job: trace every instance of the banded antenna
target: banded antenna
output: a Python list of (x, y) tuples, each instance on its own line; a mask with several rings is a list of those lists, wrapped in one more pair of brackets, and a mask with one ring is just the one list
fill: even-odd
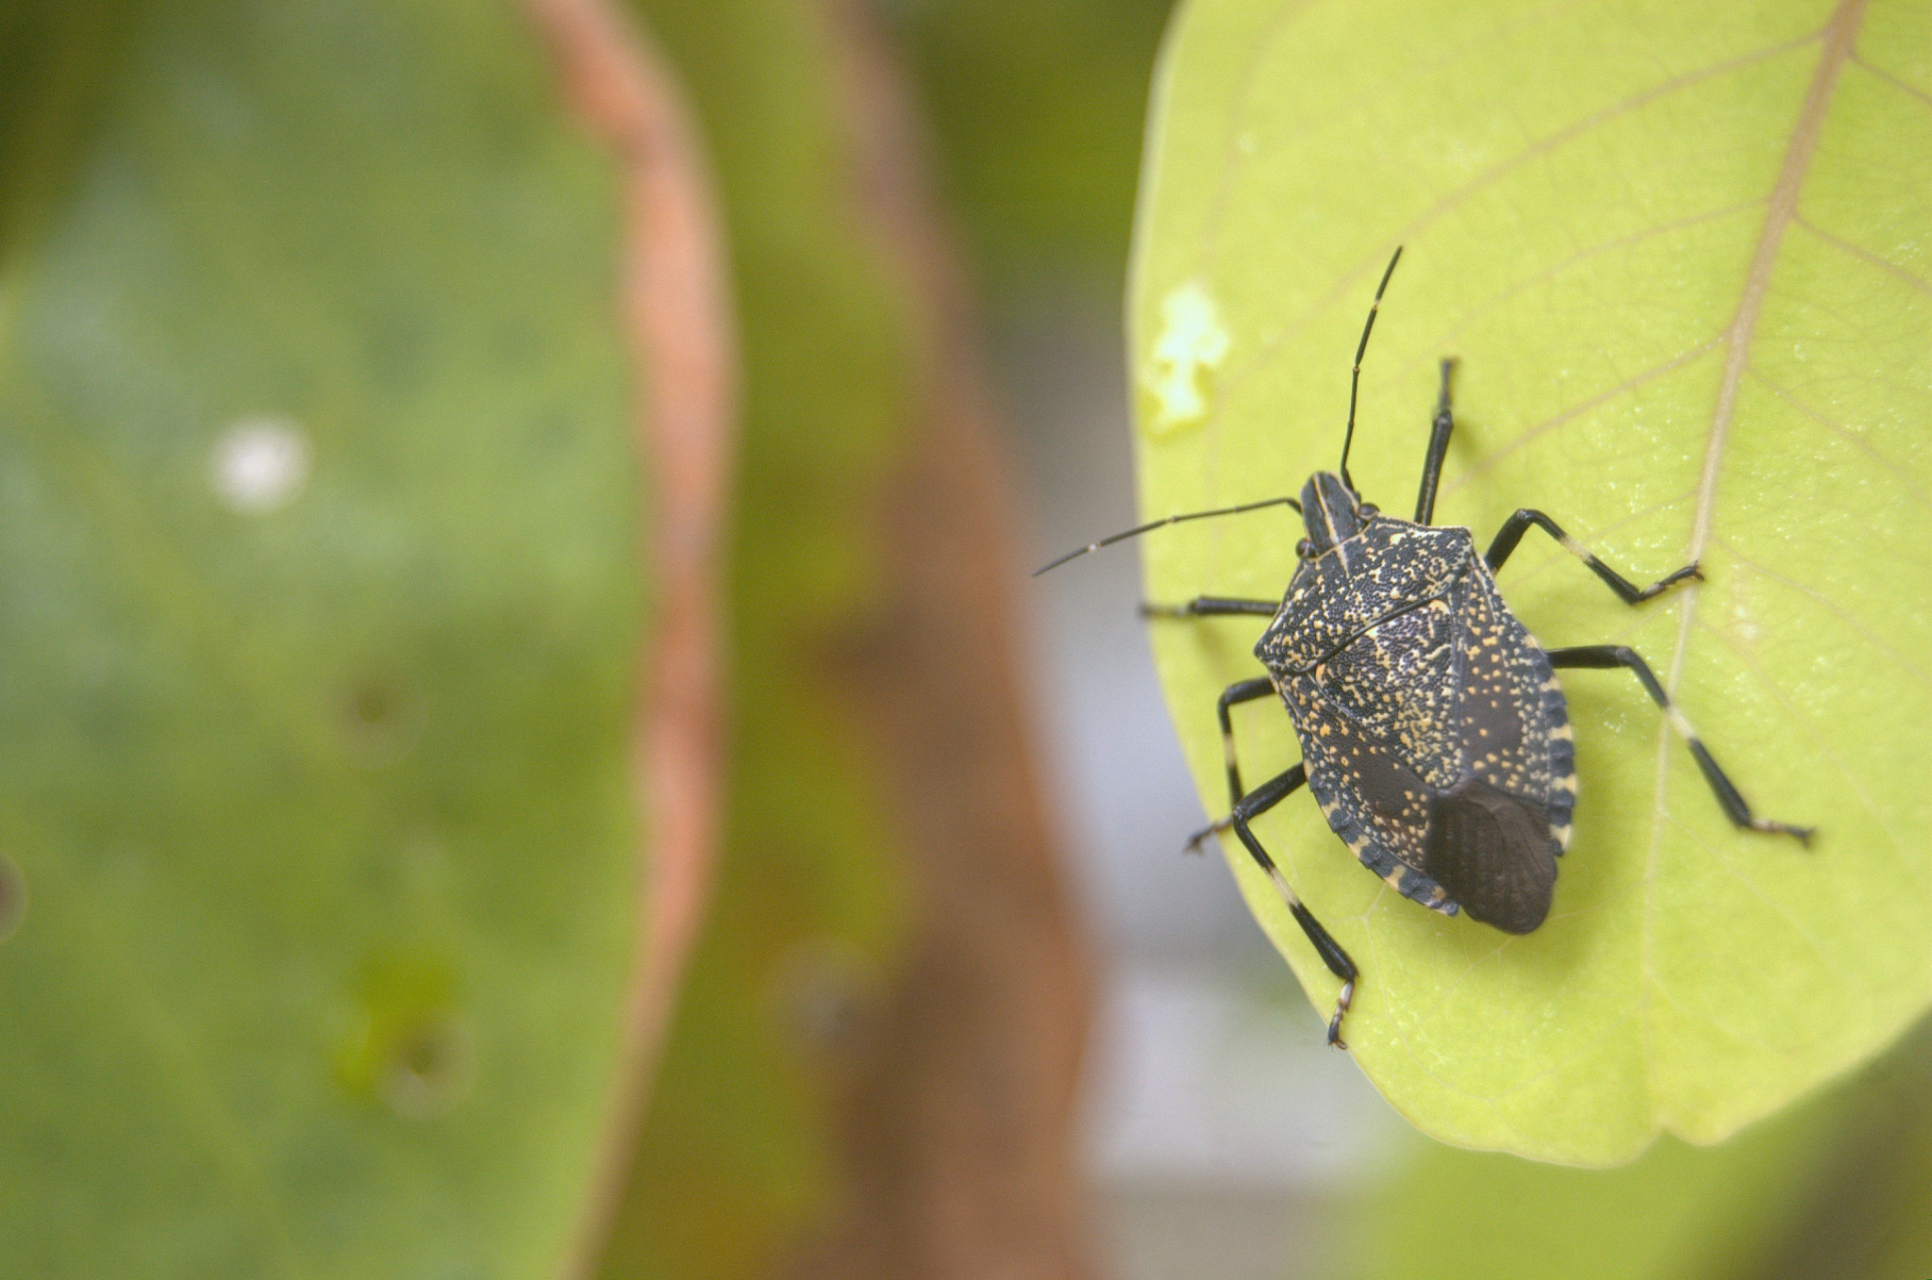
[(1351, 492), (1358, 492), (1348, 471), (1347, 464), (1355, 422), (1357, 397), (1362, 361), (1384, 292), (1403, 251), (1403, 246), (1398, 246), (1390, 259), (1373, 299), (1357, 349), (1352, 374), (1347, 425), (1339, 472), (1341, 479)]
[(1032, 576), (1037, 577), (1071, 560), (1108, 546), (1172, 524), (1206, 518), (1241, 513), (1284, 504), (1300, 514), (1302, 507), (1296, 498), (1283, 496), (1234, 506), (1174, 515), (1146, 523), (1109, 536), (1058, 557), (1034, 572)]

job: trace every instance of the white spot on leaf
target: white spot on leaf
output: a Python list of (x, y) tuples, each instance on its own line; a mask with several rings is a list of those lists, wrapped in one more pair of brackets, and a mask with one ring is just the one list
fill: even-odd
[(1230, 346), (1230, 338), (1219, 322), (1217, 307), (1202, 283), (1190, 280), (1171, 291), (1162, 302), (1162, 328), (1142, 370), (1141, 380), (1159, 404), (1148, 426), (1152, 433), (1163, 434), (1205, 418), (1209, 408), (1205, 385), (1208, 375), (1224, 361)]
[(291, 419), (275, 417), (242, 419), (229, 427), (216, 442), (212, 460), (212, 482), (217, 494), (234, 512), (259, 516), (285, 507), (299, 495), (307, 479), (311, 463), (311, 450), (306, 436)]

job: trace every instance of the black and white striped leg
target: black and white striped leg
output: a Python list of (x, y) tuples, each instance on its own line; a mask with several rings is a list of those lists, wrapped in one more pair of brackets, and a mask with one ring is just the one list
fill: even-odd
[(1683, 738), (1726, 815), (1737, 827), (1763, 833), (1792, 835), (1808, 846), (1813, 829), (1756, 817), (1739, 791), (1716, 763), (1689, 722), (1675, 706), (1645, 661), (1634, 651), (1624, 646), (1600, 645), (1546, 651), (1552, 668), (1594, 669), (1629, 668), (1652, 699), (1664, 711), (1674, 731)]
[(1415, 518), (1416, 524), (1431, 524), (1443, 462), (1453, 429), (1450, 390), (1451, 375), (1456, 363), (1451, 357), (1441, 360), (1441, 387), (1421, 479)]
[(1198, 835), (1196, 839), (1231, 826), (1253, 859), (1268, 874), (1294, 918), (1330, 972), (1343, 983), (1327, 1028), (1327, 1043), (1345, 1049), (1340, 1033), (1342, 1020), (1350, 1006), (1358, 971), (1353, 961), (1300, 900), (1249, 827), (1249, 821), (1272, 808), (1306, 783), (1305, 766), (1300, 763), (1239, 799), (1228, 817)]
[(1217, 712), (1224, 745), (1224, 759), (1229, 787), (1231, 805), (1239, 806), (1244, 796), (1244, 789), (1240, 777), (1230, 711), (1231, 706), (1267, 697), (1276, 692), (1272, 682), (1267, 676), (1238, 682), (1223, 691), (1217, 701)]
[[(1230, 806), (1239, 806), (1244, 796), (1244, 789), (1240, 776), (1230, 713), (1231, 706), (1265, 697), (1274, 692), (1274, 686), (1268, 678), (1262, 677), (1236, 683), (1226, 688), (1217, 700), (1217, 711), (1224, 744), (1224, 758), (1230, 793)], [(1185, 853), (1199, 853), (1204, 842), (1232, 826), (1232, 815), (1219, 819), (1191, 835), (1185, 844)]]
[(1607, 565), (1571, 537), (1547, 515), (1534, 509), (1519, 509), (1502, 526), (1485, 555), (1485, 560), (1492, 572), (1500, 569), (1531, 525), (1541, 528), (1566, 550), (1580, 559), (1627, 604), (1634, 605), (1655, 597), (1681, 581), (1702, 578), (1699, 566), (1695, 563), (1682, 567), (1645, 588), (1639, 588)]
[[(1331, 973), (1343, 982), (1327, 1032), (1328, 1044), (1346, 1049), (1340, 1037), (1341, 1022), (1352, 1001), (1357, 969), (1349, 956), (1299, 899), (1247, 824), (1254, 818), (1269, 810), (1306, 784), (1305, 766), (1299, 763), (1249, 793), (1243, 794), (1230, 712), (1232, 706), (1270, 696), (1276, 691), (1270, 678), (1261, 677), (1230, 684), (1217, 699), (1217, 712), (1224, 743), (1224, 754), (1232, 806), (1231, 813), (1189, 836), (1186, 851), (1196, 853), (1207, 840), (1232, 827), (1251, 856), (1269, 876), (1297, 922)], [(1275, 601), (1210, 597), (1198, 597), (1179, 606), (1141, 605), (1142, 616), (1165, 618), (1246, 615), (1273, 616), (1281, 606)]]

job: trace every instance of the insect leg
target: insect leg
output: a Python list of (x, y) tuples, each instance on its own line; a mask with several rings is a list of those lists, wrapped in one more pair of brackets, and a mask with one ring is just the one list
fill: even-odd
[(1450, 399), (1450, 383), (1455, 361), (1445, 357), (1441, 362), (1441, 389), (1423, 469), (1416, 510), (1415, 523), (1427, 525), (1431, 523), (1443, 463), (1453, 427)]
[(1694, 563), (1680, 568), (1646, 588), (1639, 588), (1612, 569), (1572, 538), (1545, 513), (1532, 509), (1519, 509), (1502, 526), (1485, 555), (1485, 560), (1492, 572), (1498, 570), (1514, 550), (1529, 526), (1534, 525), (1544, 530), (1566, 550), (1580, 559), (1627, 604), (1634, 605), (1654, 597), (1682, 580), (1703, 578), (1699, 566)]
[(1235, 683), (1224, 690), (1217, 700), (1218, 716), (1224, 743), (1224, 757), (1232, 805), (1239, 806), (1244, 796), (1244, 790), (1240, 779), (1230, 713), (1230, 706), (1267, 697), (1275, 693), (1275, 687), (1269, 678), (1261, 677)]
[(1642, 657), (1625, 646), (1602, 645), (1550, 650), (1546, 654), (1553, 668), (1605, 669), (1622, 666), (1631, 670), (1657, 705), (1664, 710), (1674, 730), (1684, 739), (1725, 813), (1736, 826), (1760, 832), (1789, 834), (1808, 845), (1813, 829), (1755, 817), (1745, 799), (1712, 758), (1692, 726), (1672, 702)]
[[(1275, 692), (1272, 682), (1265, 677), (1238, 682), (1226, 688), (1218, 698), (1217, 708), (1224, 744), (1224, 755), (1232, 806), (1240, 806), (1244, 792), (1240, 779), (1229, 707), (1264, 697)], [(1233, 818), (1225, 817), (1190, 835), (1184, 850), (1189, 853), (1199, 852), (1202, 843), (1230, 826)]]
[(1210, 597), (1202, 596), (1178, 605), (1167, 605), (1144, 603), (1139, 607), (1143, 617), (1180, 618), (1211, 616), (1274, 616), (1281, 608), (1280, 601)]
[(1358, 972), (1354, 962), (1300, 900), (1249, 827), (1250, 820), (1267, 811), (1305, 784), (1305, 765), (1299, 764), (1260, 786), (1236, 803), (1230, 817), (1201, 833), (1202, 838), (1211, 832), (1231, 826), (1252, 858), (1270, 877), (1292, 914), (1330, 972), (1343, 983), (1328, 1027), (1327, 1043), (1346, 1049), (1339, 1035), (1342, 1020), (1350, 1005)]

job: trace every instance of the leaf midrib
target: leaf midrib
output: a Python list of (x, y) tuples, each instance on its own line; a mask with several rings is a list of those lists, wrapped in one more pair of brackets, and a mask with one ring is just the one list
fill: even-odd
[[(1751, 347), (1785, 233), (1796, 219), (1799, 199), (1840, 72), (1851, 55), (1868, 0), (1842, 0), (1823, 29), (1820, 54), (1768, 200), (1764, 222), (1732, 320), (1722, 335), (1725, 356), (1709, 429), (1685, 563), (1699, 562), (1711, 540), (1718, 477)], [(1676, 735), (1667, 717), (1657, 727), (1651, 831), (1642, 881), (1644, 888), (1642, 963), (1648, 990), (1664, 991), (1652, 964), (1658, 859), (1666, 823), (1667, 753), (1673, 748)], [(1695, 579), (1679, 594), (1679, 628), (1664, 686), (1674, 696), (1679, 687), (1702, 593)], [(1650, 1000), (1641, 1000), (1647, 1058), (1651, 1042)]]

